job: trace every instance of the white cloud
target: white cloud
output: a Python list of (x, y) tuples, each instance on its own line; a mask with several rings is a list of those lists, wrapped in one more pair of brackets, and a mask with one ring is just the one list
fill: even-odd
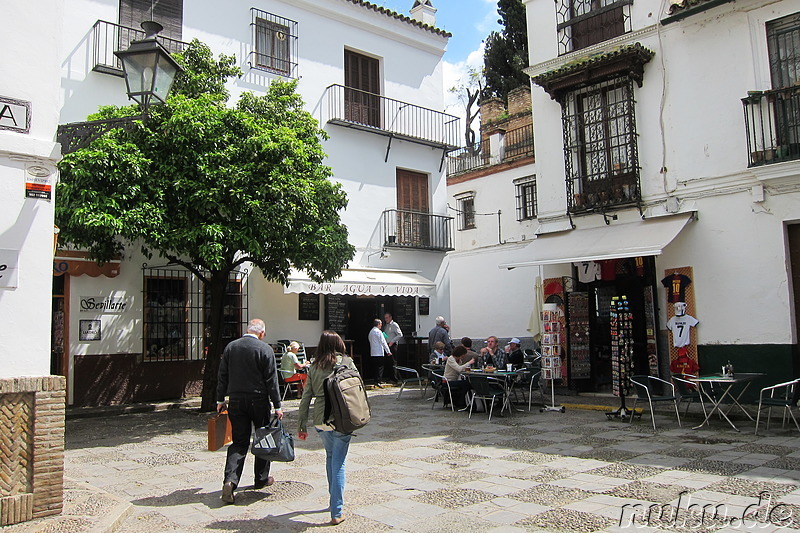
[(487, 1), (487, 4), (491, 4), (491, 7), (478, 22), (475, 23), (475, 28), (482, 34), (488, 35), (491, 31), (497, 30), (499, 27), (498, 21), (499, 17), (497, 10), (497, 6), (496, 2), (491, 2)]
[[(481, 41), (478, 48), (470, 53), (465, 60), (454, 63), (443, 61), (443, 79), (445, 91), (444, 99), (446, 112), (457, 116), (461, 119), (462, 129), (466, 117), (466, 113), (464, 103), (459, 99), (459, 95), (454, 92), (450, 91), (450, 88), (457, 87), (466, 83), (468, 79), (470, 69), (481, 70), (483, 66), (484, 45)], [(477, 130), (479, 126), (477, 119), (473, 125), (473, 129)]]

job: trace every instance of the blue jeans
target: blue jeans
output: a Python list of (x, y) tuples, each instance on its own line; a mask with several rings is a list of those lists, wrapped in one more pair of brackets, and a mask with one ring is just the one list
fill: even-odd
[(340, 433), (336, 431), (325, 431), (317, 430), (326, 450), (326, 467), (330, 498), (330, 512), (332, 518), (338, 518), (342, 515), (343, 497), (345, 482), (345, 461), (352, 435)]

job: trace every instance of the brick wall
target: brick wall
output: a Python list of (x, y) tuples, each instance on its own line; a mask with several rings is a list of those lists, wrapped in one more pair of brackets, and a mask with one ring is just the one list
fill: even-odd
[(63, 502), (64, 439), (65, 419), (65, 378), (57, 376), (0, 379), (0, 527), (37, 518), (61, 513)]

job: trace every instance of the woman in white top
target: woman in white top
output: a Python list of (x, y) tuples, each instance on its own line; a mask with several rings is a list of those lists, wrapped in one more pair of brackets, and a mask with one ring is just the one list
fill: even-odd
[(458, 407), (466, 407), (466, 394), (469, 389), (469, 384), (466, 380), (461, 380), (461, 373), (471, 366), (474, 362), (474, 358), (462, 364), (461, 361), (467, 353), (467, 348), (461, 345), (453, 349), (453, 354), (448, 357), (445, 365), (444, 374), (444, 379), (448, 382), (452, 398), (453, 404)]

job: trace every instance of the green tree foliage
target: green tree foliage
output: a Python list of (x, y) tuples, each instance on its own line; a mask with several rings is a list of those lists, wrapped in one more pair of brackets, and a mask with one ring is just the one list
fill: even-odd
[(503, 27), (500, 32), (492, 32), (486, 40), (484, 56), (484, 64), (485, 86), (483, 94), (484, 98), (497, 97), (506, 100), (509, 91), (521, 86), (526, 86), (530, 83), (530, 79), (522, 70), (528, 66), (528, 55), (527, 26), (525, 8), (521, 0), (498, 0), (498, 12), (501, 18), (497, 22)]
[[(333, 281), (355, 253), (338, 214), (348, 203), (341, 187), (329, 180), (332, 171), (323, 164), (324, 153), (320, 142), (325, 136), (295, 91), (296, 82), (273, 81), (264, 97), (245, 92), (234, 107), (228, 107), (224, 80), (239, 73), (232, 56), (214, 59), (208, 47), (195, 40), (176, 58), (186, 70), (177, 80), (166, 105), (150, 107), (150, 116), (129, 131), (115, 129), (63, 159), (55, 213), (63, 241), (88, 250), (98, 261), (107, 261), (128, 246), (139, 246), (149, 258), (156, 254), (195, 273), (210, 293), (210, 333), (203, 387), (203, 409), (212, 410), (220, 355), (224, 297), (230, 273), (246, 261), (257, 266), (268, 280), (286, 283), (291, 266), (305, 271), (316, 281)], [(138, 115), (138, 105), (122, 107), (103, 107), (93, 119)]]

